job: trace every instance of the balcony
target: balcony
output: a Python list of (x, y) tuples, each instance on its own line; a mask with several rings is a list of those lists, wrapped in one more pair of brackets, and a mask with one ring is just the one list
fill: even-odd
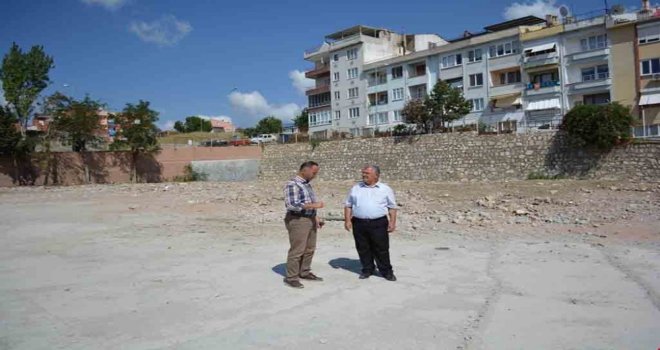
[(524, 57), (524, 61), (523, 65), (525, 69), (527, 69), (544, 66), (551, 65), (558, 65), (559, 61), (559, 57), (555, 51), (550, 53), (542, 54), (528, 57)]
[(319, 86), (306, 91), (306, 95), (308, 96), (315, 95), (323, 93), (329, 93), (330, 91), (330, 86), (329, 84), (327, 85)]
[(531, 83), (527, 84), (526, 89), (525, 96), (531, 96), (547, 94), (558, 93), (561, 91), (561, 85), (560, 81), (548, 81), (541, 83)]
[(490, 88), (490, 96), (492, 97), (509, 95), (517, 93), (520, 93), (526, 89), (526, 85), (522, 83), (515, 83), (513, 84), (494, 86)]
[(577, 61), (594, 60), (606, 60), (608, 55), (610, 54), (610, 48), (603, 48), (599, 49), (587, 51), (582, 51), (566, 55), (568, 65)]
[(594, 79), (585, 79), (587, 76), (583, 77), (583, 81), (572, 84), (568, 87), (570, 88), (569, 93), (574, 94), (581, 94), (586, 92), (599, 91), (607, 91), (611, 85), (612, 82), (608, 75), (601, 75), (598, 80), (594, 75)]
[(305, 77), (310, 79), (314, 79), (320, 77), (325, 76), (330, 74), (330, 65), (326, 64), (315, 68), (315, 69), (305, 72)]

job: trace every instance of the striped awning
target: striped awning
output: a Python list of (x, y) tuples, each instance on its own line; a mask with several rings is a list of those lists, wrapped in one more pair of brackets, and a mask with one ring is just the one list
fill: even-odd
[(640, 101), (639, 104), (640, 106), (653, 105), (660, 104), (660, 93), (656, 93), (654, 94), (645, 94), (641, 95)]

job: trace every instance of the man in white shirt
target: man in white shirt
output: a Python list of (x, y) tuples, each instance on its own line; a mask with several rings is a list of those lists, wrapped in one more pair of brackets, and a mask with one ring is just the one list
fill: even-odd
[(363, 279), (369, 278), (374, 272), (376, 265), (383, 277), (390, 281), (397, 281), (390, 264), (389, 247), (389, 234), (396, 229), (396, 211), (397, 207), (394, 193), (389, 186), (379, 181), (380, 171), (379, 166), (369, 165), (362, 169), (362, 181), (352, 187), (345, 201), (344, 215), (345, 227), (347, 231), (353, 231), (356, 246), (362, 266), (362, 272), (358, 278)]

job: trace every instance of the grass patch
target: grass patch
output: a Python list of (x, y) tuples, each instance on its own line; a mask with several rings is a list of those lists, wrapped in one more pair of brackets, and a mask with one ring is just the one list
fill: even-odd
[(530, 180), (559, 180), (567, 178), (563, 175), (559, 174), (554, 175), (550, 175), (539, 172), (532, 172), (528, 174), (527, 179)]

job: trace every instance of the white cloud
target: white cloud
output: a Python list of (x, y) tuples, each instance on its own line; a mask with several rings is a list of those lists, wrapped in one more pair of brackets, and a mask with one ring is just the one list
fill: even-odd
[(148, 23), (143, 21), (135, 21), (131, 23), (129, 30), (137, 35), (142, 40), (146, 42), (154, 43), (160, 46), (173, 46), (189, 34), (193, 29), (189, 22), (177, 20), (175, 16), (171, 15), (165, 15), (159, 19)]
[(218, 120), (229, 122), (231, 123), (232, 121), (231, 117), (225, 115), (213, 116), (201, 115), (197, 115), (199, 118), (207, 120), (213, 119)]
[(506, 20), (510, 20), (532, 15), (537, 17), (544, 18), (546, 14), (551, 14), (559, 16), (559, 11), (560, 5), (557, 5), (555, 0), (536, 0), (532, 1), (514, 2), (505, 9), (503, 15)]
[(238, 112), (245, 114), (248, 118), (247, 122), (250, 126), (260, 119), (264, 117), (272, 115), (284, 121), (288, 121), (300, 113), (301, 107), (294, 103), (290, 103), (280, 105), (270, 104), (257, 90), (249, 93), (233, 92), (228, 96), (230, 103), (234, 109)]
[(175, 129), (174, 128), (175, 121), (170, 120), (168, 121), (163, 122), (165, 123), (160, 123), (160, 129), (164, 131), (171, 130)]
[(313, 79), (309, 79), (305, 77), (305, 73), (298, 70), (294, 70), (289, 72), (289, 78), (291, 79), (293, 86), (297, 89), (300, 94), (304, 95), (307, 90), (315, 86), (315, 82)]
[(127, 1), (128, 0), (82, 0), (83, 3), (90, 5), (99, 5), (109, 10), (116, 10), (123, 6)]

